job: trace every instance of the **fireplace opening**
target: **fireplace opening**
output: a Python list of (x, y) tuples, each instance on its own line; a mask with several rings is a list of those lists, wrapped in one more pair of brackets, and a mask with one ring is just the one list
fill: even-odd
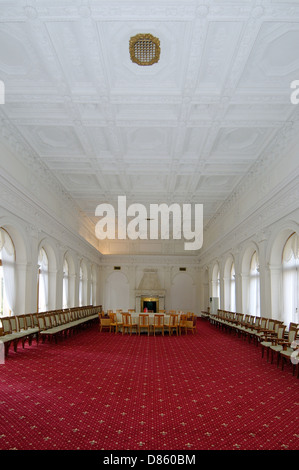
[(143, 312), (146, 308), (148, 312), (158, 313), (159, 311), (159, 299), (157, 298), (145, 297), (147, 298), (141, 298), (141, 312)]

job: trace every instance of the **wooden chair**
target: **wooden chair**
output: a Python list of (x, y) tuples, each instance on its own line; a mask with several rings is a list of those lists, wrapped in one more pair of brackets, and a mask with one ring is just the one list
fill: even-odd
[(278, 341), (282, 340), (284, 337), (286, 326), (279, 322), (277, 322), (275, 326), (274, 333), (265, 333), (260, 342), (262, 353), (262, 357), (264, 357), (265, 349), (267, 352), (267, 361), (269, 360), (269, 356), (270, 348), (272, 345), (276, 345)]
[(111, 321), (109, 317), (107, 318), (108, 317), (104, 317), (100, 318), (100, 331), (101, 333), (103, 329), (109, 329), (109, 331), (111, 331), (111, 327), (110, 325)]
[(283, 351), (288, 351), (288, 347), (289, 349), (294, 340), (295, 342), (296, 336), (297, 338), (298, 329), (293, 328), (289, 330), (287, 339), (284, 336), (284, 338), (276, 340), (274, 345), (270, 346), (271, 354), (271, 364), (273, 361), (274, 355), (276, 352), (277, 356), (277, 366), (278, 366), (280, 358), (280, 352)]
[(117, 317), (116, 313), (111, 312), (110, 314), (109, 312), (110, 324), (110, 332), (113, 331), (116, 333), (118, 332), (118, 327), (122, 325), (122, 323), (117, 321)]
[(292, 363), (293, 369), (293, 375), (294, 375), (296, 367), (298, 363), (298, 355), (296, 360), (297, 361), (293, 360), (292, 356), (297, 349), (299, 349), (299, 343), (297, 340), (299, 329), (297, 328), (291, 328), (293, 329), (289, 331), (294, 331), (294, 338), (292, 342), (285, 343), (283, 344), (283, 348), (280, 352), (280, 356), (282, 360), (281, 364), (281, 368), (283, 371), (285, 363), (289, 361)]
[(186, 322), (187, 334), (189, 330), (190, 331), (194, 334), (197, 330), (197, 318), (194, 313), (188, 312), (187, 315), (187, 320)]
[(154, 334), (155, 335), (156, 330), (160, 331), (162, 332), (162, 336), (164, 336), (164, 314), (156, 313), (154, 316), (153, 328)]
[(123, 312), (122, 315), (122, 334), (125, 334), (126, 330), (130, 332), (130, 336), (132, 333), (133, 327), (136, 331), (137, 334), (137, 332), (138, 324), (134, 322), (133, 323), (132, 316), (129, 312)]
[(169, 331), (169, 335), (172, 335), (175, 330), (178, 337), (179, 322), (178, 317), (180, 316), (177, 314), (173, 314), (172, 312), (169, 317), (169, 323), (168, 327)]
[(149, 314), (142, 314), (144, 313), (140, 314), (139, 315), (138, 332), (140, 336), (140, 333), (142, 329), (146, 329), (148, 332), (148, 336), (150, 333), (150, 327), (149, 318)]
[(187, 333), (187, 314), (182, 314), (180, 315), (179, 324), (179, 334), (181, 335), (183, 329), (186, 335)]
[(250, 338), (252, 338), (254, 343), (258, 344), (259, 333), (266, 330), (268, 324), (269, 318), (263, 317), (256, 317), (256, 319), (253, 325), (253, 327), (250, 333), (249, 332)]

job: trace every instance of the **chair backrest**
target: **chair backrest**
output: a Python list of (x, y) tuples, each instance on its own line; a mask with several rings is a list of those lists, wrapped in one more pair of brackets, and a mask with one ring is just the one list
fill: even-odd
[(113, 313), (112, 311), (108, 311), (111, 313), (109, 313), (109, 317), (111, 321), (111, 322), (115, 323), (116, 321), (116, 313)]
[(38, 325), (40, 329), (41, 330), (42, 330), (46, 329), (45, 316), (46, 315), (38, 315), (37, 320), (38, 318)]
[(26, 322), (27, 329), (28, 328), (33, 328), (34, 326), (34, 322), (33, 315), (31, 314), (26, 314), (24, 315)]
[(131, 314), (128, 312), (122, 312), (122, 317), (124, 326), (125, 325), (130, 325), (131, 323)]
[(27, 328), (26, 315), (18, 315), (17, 317), (18, 325), (18, 329), (21, 330), (27, 330)]
[(149, 324), (149, 314), (139, 314), (139, 325), (142, 326), (148, 326)]
[(278, 332), (279, 326), (280, 326), (282, 322), (277, 320), (274, 321), (273, 329), (275, 334), (279, 333)]
[(15, 316), (11, 316), (10, 319), (11, 326), (12, 332), (17, 332), (18, 330), (18, 326), (17, 321)]
[(34, 313), (32, 314), (33, 326), (37, 327), (39, 326), (38, 317), (38, 313)]
[(299, 329), (297, 328), (291, 328), (293, 329), (289, 330), (288, 337), (288, 342), (291, 343), (296, 339), (298, 332)]
[(237, 321), (240, 323), (241, 323), (244, 315), (245, 314), (237, 313), (236, 316)]
[(45, 326), (48, 330), (48, 328), (52, 328), (51, 315), (50, 313), (46, 313), (44, 316)]
[(158, 313), (160, 314), (155, 314), (154, 317), (154, 326), (157, 326), (158, 327), (163, 325), (164, 323), (164, 314), (162, 314)]
[(262, 317), (260, 323), (261, 328), (266, 328), (268, 322), (268, 318)]
[(274, 330), (275, 322), (275, 320), (271, 319), (269, 319), (268, 322), (268, 330)]
[(169, 325), (172, 326), (177, 326), (178, 324), (178, 314), (170, 314), (169, 321)]
[(277, 337), (278, 339), (282, 339), (283, 338), (285, 333), (286, 325), (284, 325), (280, 323), (278, 323)]
[(1, 321), (2, 327), (3, 329), (3, 333), (4, 335), (13, 333), (12, 332), (11, 324), (10, 320), (10, 317), (3, 317), (0, 319)]
[(260, 326), (261, 321), (261, 317), (256, 316), (253, 323), (253, 326), (256, 327)]

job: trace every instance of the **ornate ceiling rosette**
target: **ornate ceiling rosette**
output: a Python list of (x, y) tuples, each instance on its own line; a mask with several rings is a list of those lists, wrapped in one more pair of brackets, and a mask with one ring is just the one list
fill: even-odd
[(130, 38), (129, 47), (131, 61), (141, 66), (148, 66), (158, 62), (160, 57), (160, 40), (152, 35), (150, 34), (138, 34)]

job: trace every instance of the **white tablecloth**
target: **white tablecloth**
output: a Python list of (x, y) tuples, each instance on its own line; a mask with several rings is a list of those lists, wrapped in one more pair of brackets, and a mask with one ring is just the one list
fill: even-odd
[[(131, 313), (132, 321), (134, 323), (135, 323), (139, 324), (139, 313)], [(152, 325), (154, 324), (154, 317), (155, 313), (150, 313), (152, 312), (148, 313), (149, 317), (149, 324)], [(170, 315), (166, 314), (164, 314), (164, 323), (165, 325), (169, 324), (169, 319)], [(122, 322), (122, 315), (121, 313), (117, 313), (117, 320), (118, 322)], [(178, 320), (179, 322), (180, 315), (178, 316)], [(141, 313), (140, 313), (141, 316), (143, 314)]]

